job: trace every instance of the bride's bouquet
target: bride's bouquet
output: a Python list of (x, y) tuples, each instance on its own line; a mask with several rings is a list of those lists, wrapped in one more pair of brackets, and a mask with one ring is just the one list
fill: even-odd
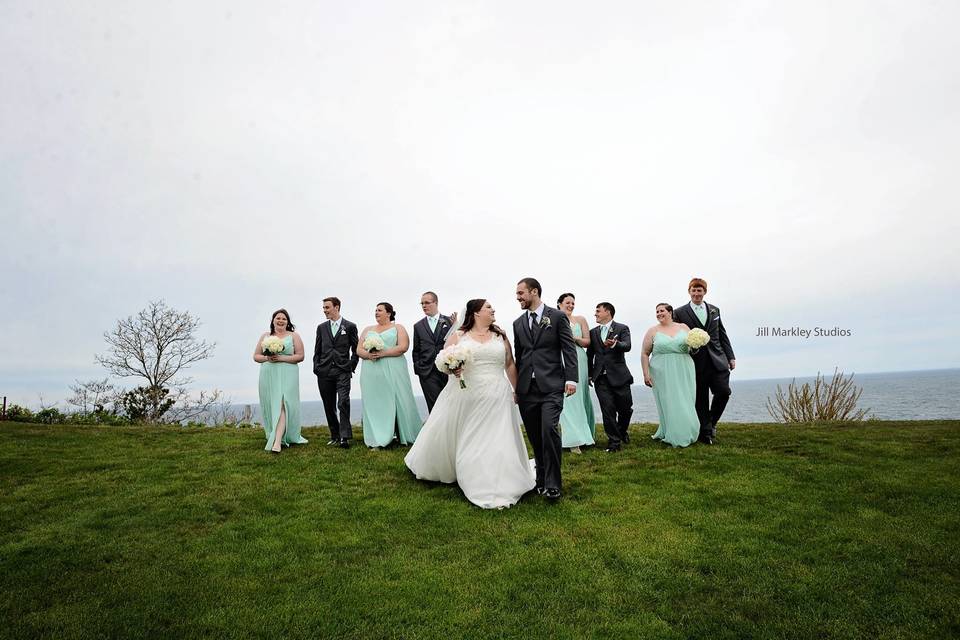
[(701, 348), (707, 345), (710, 341), (710, 335), (705, 331), (698, 328), (693, 328), (688, 334), (685, 341), (689, 351), (692, 354), (697, 352)]
[[(438, 370), (451, 376), (456, 371), (461, 369), (467, 364), (471, 362), (473, 358), (472, 350), (468, 346), (461, 344), (454, 344), (440, 351), (435, 360), (435, 364)], [(466, 389), (466, 384), (461, 376), (459, 382), (462, 389)]]
[(379, 335), (376, 334), (372, 334), (367, 336), (363, 342), (363, 347), (366, 351), (371, 352), (382, 351), (385, 347), (385, 343)]
[(285, 348), (284, 341), (277, 336), (271, 335), (264, 339), (261, 344), (262, 354), (267, 356), (276, 355), (282, 352)]

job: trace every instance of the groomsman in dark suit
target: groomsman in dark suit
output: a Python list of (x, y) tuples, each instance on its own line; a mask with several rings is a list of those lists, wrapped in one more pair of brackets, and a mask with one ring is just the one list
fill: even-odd
[(313, 370), (318, 380), (318, 385), (330, 431), (330, 439), (327, 444), (348, 448), (353, 437), (350, 415), (350, 400), (351, 378), (360, 360), (357, 354), (358, 334), (357, 326), (340, 315), (341, 302), (336, 296), (323, 299), (323, 310), (327, 320), (318, 326), (313, 361)]
[[(707, 292), (707, 282), (700, 278), (693, 278), (688, 286), (691, 303), (675, 308), (674, 321), (685, 324), (692, 329), (699, 328), (710, 334), (710, 342), (693, 355), (696, 374), (696, 409), (700, 423), (700, 432), (698, 440), (702, 443), (713, 445), (716, 434), (716, 426), (722, 414), (731, 394), (729, 383), (730, 373), (736, 366), (735, 355), (720, 317), (719, 308), (702, 300)], [(713, 394), (712, 406), (709, 401), (709, 393)]]
[(628, 428), (633, 414), (632, 384), (634, 380), (626, 364), (624, 354), (632, 349), (630, 330), (628, 326), (614, 321), (615, 306), (608, 302), (601, 302), (596, 307), (595, 318), (599, 325), (590, 330), (590, 344), (587, 351), (588, 373), (597, 395), (601, 410), (604, 428), (608, 441), (606, 452), (618, 452), (624, 443), (630, 443)]
[(438, 308), (438, 297), (434, 292), (429, 291), (422, 294), (420, 303), (425, 317), (414, 324), (412, 355), (414, 370), (418, 377), (429, 412), (433, 407), (439, 395), (449, 380), (449, 376), (435, 368), (435, 358), (442, 349), (453, 322), (452, 318), (439, 313)]

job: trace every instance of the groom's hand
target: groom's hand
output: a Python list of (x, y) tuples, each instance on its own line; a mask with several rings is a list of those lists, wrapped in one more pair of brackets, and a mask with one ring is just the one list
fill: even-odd
[(736, 365), (736, 360), (734, 359), (729, 361), (729, 366), (731, 370), (734, 370)]
[(568, 383), (565, 386), (565, 396), (569, 396), (573, 395), (576, 391), (576, 385)]

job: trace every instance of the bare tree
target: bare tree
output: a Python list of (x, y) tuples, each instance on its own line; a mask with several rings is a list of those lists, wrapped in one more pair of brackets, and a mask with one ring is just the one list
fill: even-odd
[(211, 391), (201, 391), (198, 395), (193, 395), (183, 387), (178, 387), (172, 396), (173, 404), (166, 416), (168, 419), (176, 422), (201, 420), (207, 417), (211, 411), (215, 411), (217, 405), (223, 401), (223, 395), (221, 391), (215, 389)]
[(109, 348), (104, 353), (96, 355), (96, 361), (116, 376), (141, 378), (146, 381), (141, 398), (145, 400), (144, 419), (157, 422), (169, 410), (168, 419), (187, 420), (202, 414), (220, 395), (219, 391), (201, 393), (199, 397), (192, 397), (186, 387), (193, 382), (192, 378), (183, 375), (184, 371), (194, 364), (212, 357), (215, 344), (200, 339), (195, 335), (201, 321), (188, 312), (181, 312), (167, 306), (163, 300), (152, 301), (134, 317), (119, 320), (114, 330), (103, 333)]
[(91, 380), (83, 382), (75, 380), (76, 384), (68, 386), (74, 395), (67, 399), (68, 403), (77, 407), (82, 415), (86, 415), (91, 412), (103, 411), (105, 403), (111, 400), (115, 389), (109, 382), (107, 377), (101, 380)]
[(240, 421), (240, 417), (233, 408), (231, 398), (227, 397), (221, 395), (217, 402), (212, 405), (205, 416), (207, 424), (214, 426), (237, 426)]
[(767, 411), (776, 421), (790, 424), (826, 421), (836, 421), (855, 422), (864, 420), (870, 410), (856, 407), (863, 390), (853, 383), (853, 374), (846, 376), (836, 368), (833, 377), (828, 380), (818, 372), (812, 386), (808, 383), (798, 386), (795, 379), (790, 383), (785, 391), (778, 384), (775, 399), (767, 398)]

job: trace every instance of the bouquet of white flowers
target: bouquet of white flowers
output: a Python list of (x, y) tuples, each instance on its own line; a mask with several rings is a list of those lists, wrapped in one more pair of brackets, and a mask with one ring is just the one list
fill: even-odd
[[(435, 360), (435, 364), (438, 370), (449, 375), (460, 369), (473, 360), (473, 353), (469, 346), (461, 344), (456, 344), (446, 348), (439, 352)], [(462, 377), (459, 378), (460, 388), (466, 388), (466, 384)]]
[(382, 338), (376, 334), (371, 334), (365, 338), (362, 345), (365, 350), (369, 352), (381, 351), (385, 348), (385, 344)]
[(707, 345), (710, 341), (710, 335), (705, 331), (698, 328), (693, 328), (688, 334), (685, 342), (690, 353), (696, 353), (701, 348)]
[(284, 341), (276, 336), (272, 335), (267, 337), (262, 341), (261, 346), (263, 355), (276, 355), (282, 352), (285, 347)]

